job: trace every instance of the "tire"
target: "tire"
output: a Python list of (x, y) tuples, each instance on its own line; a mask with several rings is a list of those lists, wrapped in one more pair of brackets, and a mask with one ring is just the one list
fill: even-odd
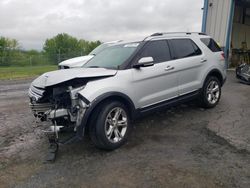
[(103, 103), (99, 106), (97, 108), (94, 113), (96, 114), (91, 117), (89, 128), (89, 134), (91, 139), (95, 146), (101, 149), (108, 150), (113, 150), (118, 148), (124, 144), (125, 144), (128, 138), (131, 128), (131, 123), (128, 110), (126, 106), (122, 103), (118, 101), (108, 101), (104, 103)]
[(207, 78), (202, 89), (202, 90), (200, 98), (200, 102), (202, 107), (207, 108), (212, 108), (216, 106), (219, 102), (221, 95), (221, 83), (218, 79), (217, 77), (211, 76)]

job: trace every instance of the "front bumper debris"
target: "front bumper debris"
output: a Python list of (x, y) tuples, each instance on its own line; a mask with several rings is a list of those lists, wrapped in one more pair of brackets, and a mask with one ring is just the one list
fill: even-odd
[(246, 64), (243, 64), (239, 65), (236, 69), (236, 76), (242, 83), (249, 84), (250, 86), (250, 65)]
[(52, 88), (42, 88), (31, 85), (29, 91), (30, 103), (30, 107), (33, 114), (37, 120), (50, 122), (51, 126), (45, 127), (43, 131), (48, 138), (50, 144), (48, 153), (46, 161), (54, 161), (56, 157), (57, 152), (59, 145), (67, 144), (73, 142), (79, 138), (77, 133), (84, 117), (86, 110), (89, 106), (89, 104), (86, 104), (79, 96), (78, 92), (83, 89), (84, 89), (85, 85), (78, 87), (73, 88), (72, 86), (64, 86)]

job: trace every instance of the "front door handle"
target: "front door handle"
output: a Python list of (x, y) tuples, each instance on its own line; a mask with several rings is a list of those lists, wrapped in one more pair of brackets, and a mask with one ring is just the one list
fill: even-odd
[(205, 63), (207, 60), (208, 59), (201, 59), (200, 63)]
[(169, 71), (174, 69), (175, 68), (171, 66), (167, 66), (165, 69), (165, 71)]

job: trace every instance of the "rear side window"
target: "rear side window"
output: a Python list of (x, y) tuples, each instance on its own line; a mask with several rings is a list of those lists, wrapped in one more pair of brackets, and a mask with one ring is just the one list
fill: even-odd
[(201, 38), (200, 40), (213, 52), (217, 52), (222, 51), (221, 49), (215, 41), (211, 38)]
[(158, 41), (151, 41), (148, 43), (147, 43), (140, 56), (140, 58), (145, 57), (153, 57), (154, 61), (154, 63), (158, 63), (168, 61), (171, 59), (170, 52), (167, 42), (168, 41), (162, 40)]
[(191, 40), (189, 39), (172, 39), (171, 42), (173, 46), (175, 55), (175, 58), (179, 59), (180, 58), (184, 58), (199, 55), (203, 54), (202, 53), (198, 46)]

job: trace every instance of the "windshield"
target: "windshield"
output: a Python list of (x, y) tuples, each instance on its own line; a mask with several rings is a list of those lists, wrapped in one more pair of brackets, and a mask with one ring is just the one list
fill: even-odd
[(82, 67), (91, 68), (95, 68), (100, 67), (105, 68), (116, 69), (126, 61), (132, 54), (136, 49), (138, 47), (139, 43), (131, 43), (127, 44), (117, 45), (109, 47), (108, 47), (99, 53), (93, 58), (89, 61)]
[(89, 55), (95, 55), (102, 51), (103, 50), (108, 47), (108, 44), (102, 44), (100, 45), (90, 52)]

